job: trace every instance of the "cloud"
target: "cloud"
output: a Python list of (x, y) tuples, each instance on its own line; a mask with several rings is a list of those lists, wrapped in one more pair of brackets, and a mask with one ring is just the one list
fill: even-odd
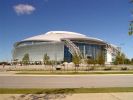
[(27, 4), (20, 4), (16, 5), (13, 7), (15, 11), (18, 15), (29, 14), (33, 13), (33, 10), (34, 12), (36, 8), (34, 6)]

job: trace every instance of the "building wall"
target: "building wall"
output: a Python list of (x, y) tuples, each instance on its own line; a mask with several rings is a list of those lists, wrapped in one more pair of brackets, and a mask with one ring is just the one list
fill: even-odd
[(21, 61), (25, 53), (28, 53), (30, 58), (30, 61), (43, 61), (43, 58), (44, 54), (48, 53), (47, 54), (50, 58), (50, 60), (61, 61), (65, 60), (64, 59), (64, 44), (60, 42), (61, 43), (53, 43), (49, 42), (49, 43), (33, 44), (21, 46), (14, 48), (13, 59), (19, 59), (17, 60)]
[(106, 55), (107, 57), (106, 63), (105, 61), (106, 64), (110, 64), (112, 61), (112, 55), (108, 50)]
[(109, 48), (107, 49), (106, 50), (106, 62), (104, 63), (108, 64), (112, 64), (114, 61), (117, 55), (117, 54), (121, 51), (114, 48)]
[[(23, 43), (18, 46), (14, 48), (13, 57), (13, 59), (19, 59), (17, 60), (22, 61), (22, 59), (24, 56), (24, 54), (28, 53), (30, 58), (30, 61), (43, 61), (44, 54), (46, 54), (47, 52), (47, 54), (50, 58), (50, 60), (59, 61), (65, 61), (70, 62), (72, 61), (72, 57), (71, 53), (70, 53), (68, 48), (66, 46), (65, 47), (63, 42), (39, 42), (41, 43), (35, 42), (26, 42), (28, 43)], [(105, 46), (104, 45), (92, 44), (76, 42), (75, 44), (79, 47), (80, 50), (84, 57), (88, 57), (88, 56), (92, 58), (93, 59), (97, 59), (99, 53), (102, 52), (105, 54), (105, 63), (108, 64), (112, 63), (112, 59), (114, 58), (110, 52), (105, 50)]]

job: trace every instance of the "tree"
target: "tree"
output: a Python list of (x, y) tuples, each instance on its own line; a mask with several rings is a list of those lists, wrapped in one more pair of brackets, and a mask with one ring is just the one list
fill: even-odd
[(124, 54), (119, 52), (116, 56), (115, 61), (114, 59), (114, 64), (117, 64), (115, 65), (120, 64), (124, 64), (125, 56)]
[(122, 63), (120, 64), (126, 64), (124, 62), (126, 58), (124, 53), (121, 53), (121, 61)]
[(50, 57), (46, 54), (48, 53), (44, 54), (43, 60), (44, 64), (48, 64)]
[(87, 71), (92, 70), (94, 69), (94, 66), (89, 66), (91, 65), (95, 63), (95, 62), (92, 58), (88, 57), (86, 60), (86, 62), (88, 65), (86, 70), (89, 70)]
[(97, 63), (100, 65), (104, 65), (105, 63), (105, 59), (103, 53), (104, 52), (102, 52), (98, 54)]
[(30, 60), (29, 59), (29, 55), (30, 54), (26, 53), (23, 58), (22, 61), (22, 62), (24, 65), (28, 65)]
[[(131, 35), (133, 34), (133, 19), (131, 22), (130, 20), (129, 29), (129, 30), (128, 34)], [(131, 1), (129, 2), (133, 4), (133, 0), (129, 0)]]
[(79, 67), (80, 61), (80, 57), (79, 56), (75, 54), (75, 55), (72, 56), (72, 61), (75, 65), (75, 70), (76, 72), (76, 67)]
[(129, 30), (128, 34), (131, 35), (133, 34), (133, 21), (130, 21)]
[(131, 64), (133, 64), (133, 57), (131, 60)]
[(126, 58), (125, 57), (124, 64), (131, 64), (131, 63), (130, 59)]

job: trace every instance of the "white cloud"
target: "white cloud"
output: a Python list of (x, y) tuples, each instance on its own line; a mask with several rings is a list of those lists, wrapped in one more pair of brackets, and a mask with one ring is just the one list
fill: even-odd
[(16, 5), (13, 7), (15, 11), (18, 15), (27, 14), (31, 14), (34, 10), (35, 12), (35, 7), (31, 5), (27, 4), (20, 4)]

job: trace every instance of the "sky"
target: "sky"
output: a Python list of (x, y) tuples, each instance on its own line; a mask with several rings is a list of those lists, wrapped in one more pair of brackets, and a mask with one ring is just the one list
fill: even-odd
[(133, 58), (133, 36), (129, 36), (128, 33), (129, 25), (129, 21), (133, 19), (131, 13), (131, 9), (132, 11), (133, 7), (129, 2), (129, 0), (0, 0), (0, 61), (9, 61), (12, 59), (12, 55), (13, 45), (15, 42), (20, 41), (26, 38), (45, 33), (48, 31), (69, 31), (76, 32), (84, 34), (88, 36), (99, 38), (104, 40), (112, 44), (114, 44), (121, 47), (123, 52), (125, 53), (128, 58)]

